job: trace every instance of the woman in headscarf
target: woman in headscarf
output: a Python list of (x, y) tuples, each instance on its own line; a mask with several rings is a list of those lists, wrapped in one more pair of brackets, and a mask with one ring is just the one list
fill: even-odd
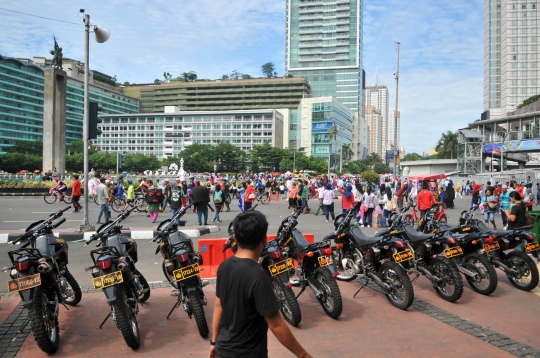
[(451, 209), (455, 208), (454, 207), (455, 191), (453, 183), (451, 179), (450, 179), (447, 185), (445, 192), (446, 192), (445, 201), (446, 208)]
[(342, 208), (344, 214), (347, 210), (348, 210), (354, 207), (354, 196), (352, 192), (352, 187), (349, 183), (343, 192), (342, 197)]
[(383, 198), (384, 205), (383, 212), (383, 219), (382, 223), (383, 227), (387, 227), (387, 219), (390, 215), (390, 211), (388, 207), (388, 203), (392, 200), (392, 191), (390, 187), (391, 186), (386, 186), (385, 191)]

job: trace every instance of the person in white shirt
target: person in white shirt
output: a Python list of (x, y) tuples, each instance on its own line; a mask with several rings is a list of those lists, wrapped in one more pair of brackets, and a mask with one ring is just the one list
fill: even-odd
[(323, 192), (325, 190), (324, 186), (320, 185), (317, 189), (318, 195), (316, 196), (319, 200), (319, 206), (316, 212), (315, 211), (315, 215), (318, 215), (320, 211), (324, 211), (323, 206), (323, 201), (324, 197)]

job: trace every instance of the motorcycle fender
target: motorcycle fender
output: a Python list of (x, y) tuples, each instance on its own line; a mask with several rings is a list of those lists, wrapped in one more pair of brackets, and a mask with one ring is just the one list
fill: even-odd
[(102, 289), (107, 299), (108, 304), (111, 304), (115, 302), (116, 298), (116, 293), (115, 291), (116, 285)]
[(30, 289), (26, 290), (20, 291), (19, 292), (23, 305), (24, 308), (31, 308), (33, 301), (34, 289)]
[(288, 272), (285, 272), (278, 275), (277, 276), (282, 283), (286, 285), (289, 283), (289, 276)]

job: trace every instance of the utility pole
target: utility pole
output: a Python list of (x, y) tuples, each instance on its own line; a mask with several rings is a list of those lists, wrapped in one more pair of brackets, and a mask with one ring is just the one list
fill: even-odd
[(397, 158), (399, 154), (398, 139), (398, 121), (399, 115), (398, 106), (399, 84), (400, 57), (400, 42), (396, 41), (398, 51), (397, 62), (397, 70), (395, 74), (396, 84), (396, 100), (394, 117), (394, 175), (397, 182)]

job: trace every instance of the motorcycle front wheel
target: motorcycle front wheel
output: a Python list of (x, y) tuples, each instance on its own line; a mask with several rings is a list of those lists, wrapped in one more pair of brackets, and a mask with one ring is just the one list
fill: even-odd
[(209, 332), (204, 310), (201, 302), (199, 293), (196, 291), (192, 291), (188, 293), (189, 305), (191, 312), (194, 316), (200, 334), (202, 338), (206, 338), (208, 336)]
[(431, 261), (431, 270), (435, 276), (439, 277), (441, 281), (432, 283), (437, 294), (443, 299), (449, 302), (455, 302), (462, 296), (463, 290), (463, 282), (460, 274), (455, 264), (447, 259), (440, 258), (436, 258)]
[(317, 297), (318, 300), (326, 314), (330, 317), (336, 319), (341, 315), (342, 311), (342, 299), (340, 291), (336, 281), (332, 276), (331, 272), (325, 267), (320, 267), (315, 270), (315, 275), (316, 279), (319, 283), (323, 292), (324, 293), (322, 297)]
[(412, 284), (405, 271), (405, 270), (395, 263), (391, 261), (386, 261), (380, 268), (379, 273), (383, 282), (390, 286), (390, 290), (385, 295), (391, 304), (396, 307), (403, 310), (407, 309), (413, 303), (414, 297), (414, 290)]
[(52, 292), (42, 285), (35, 288), (32, 306), (29, 310), (29, 317), (31, 322), (33, 334), (38, 347), (45, 353), (52, 354), (58, 349), (60, 337), (59, 332), (58, 317), (54, 316), (55, 307), (54, 307), (48, 303), (53, 300), (53, 296)]
[(116, 292), (116, 299), (113, 305), (114, 315), (117, 326), (120, 330), (125, 341), (128, 346), (133, 349), (137, 349), (140, 345), (140, 334), (137, 320), (127, 296), (126, 287), (122, 284), (115, 286)]
[(274, 292), (280, 304), (280, 309), (286, 321), (293, 326), (298, 326), (301, 320), (301, 312), (296, 298), (292, 289), (287, 287), (281, 282), (279, 278), (273, 277), (271, 279), (273, 287)]
[(509, 253), (505, 261), (511, 269), (518, 271), (519, 275), (515, 276), (508, 272), (506, 274), (511, 284), (517, 288), (524, 291), (530, 291), (538, 285), (539, 281), (539, 274), (538, 269), (533, 260), (526, 254), (522, 252), (514, 251)]
[(477, 292), (484, 295), (488, 295), (494, 292), (498, 283), (497, 275), (495, 269), (486, 256), (476, 253), (471, 253), (463, 258), (463, 264), (465, 264), (470, 268), (474, 269), (478, 273), (477, 277), (471, 277), (467, 275), (465, 277), (472, 289)]

